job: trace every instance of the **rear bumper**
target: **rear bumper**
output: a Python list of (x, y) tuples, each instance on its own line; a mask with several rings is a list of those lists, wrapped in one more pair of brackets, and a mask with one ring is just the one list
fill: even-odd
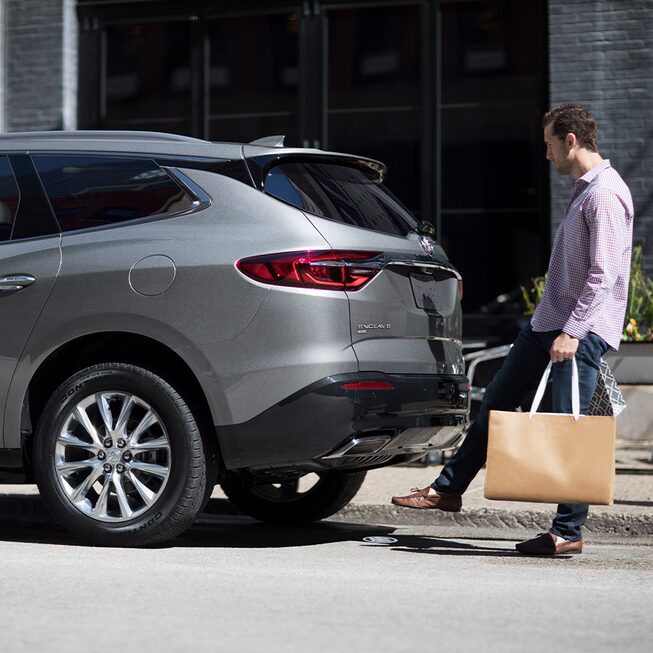
[[(417, 456), (430, 450), (450, 447), (465, 433), (469, 418), (469, 402), (468, 379), (463, 375), (436, 375), (386, 374), (368, 372), (331, 376), (314, 383), (245, 423), (216, 427), (223, 461), (227, 470), (245, 469), (288, 473), (339, 468), (360, 469), (391, 464), (394, 460)], [(391, 385), (393, 389), (377, 390), (343, 389), (342, 384), (368, 381), (384, 382)]]

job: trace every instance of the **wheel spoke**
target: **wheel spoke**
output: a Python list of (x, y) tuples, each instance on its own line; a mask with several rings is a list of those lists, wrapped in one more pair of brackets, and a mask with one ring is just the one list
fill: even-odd
[(156, 497), (156, 493), (152, 491), (143, 483), (129, 470), (128, 475), (129, 479), (133, 484), (146, 505), (149, 506), (153, 503)]
[(122, 519), (128, 519), (132, 517), (133, 512), (129, 504), (127, 495), (123, 486), (123, 476), (117, 473), (113, 473), (112, 479), (119, 505)]
[(166, 437), (161, 437), (145, 442), (131, 445), (130, 449), (133, 454), (142, 453), (147, 451), (160, 450), (169, 450), (169, 443)]
[(110, 489), (112, 483), (107, 476), (97, 501), (92, 511), (91, 512), (91, 516), (101, 518), (107, 515), (108, 498)]
[(138, 425), (129, 436), (130, 447), (137, 444), (140, 437), (152, 426), (158, 422), (156, 415), (149, 409)]
[(85, 497), (92, 486), (99, 478), (103, 472), (102, 466), (98, 464), (92, 470), (89, 474), (73, 491), (71, 495), (71, 501), (76, 502), (81, 498)]
[(98, 445), (94, 443), (89, 443), (68, 432), (62, 432), (58, 437), (58, 442), (66, 446), (82, 449), (95, 452), (98, 450)]
[(65, 475), (69, 475), (75, 472), (97, 466), (97, 460), (85, 460), (83, 461), (79, 461), (71, 462), (61, 461), (56, 463), (56, 468), (58, 473)]
[(120, 414), (116, 422), (114, 432), (116, 436), (125, 439), (128, 437), (126, 432), (127, 424), (131, 414), (132, 409), (135, 404), (133, 395), (130, 395), (124, 399)]
[(111, 437), (113, 430), (113, 420), (106, 394), (102, 393), (95, 394), (95, 399), (105, 427), (105, 435)]
[(131, 469), (150, 474), (162, 478), (167, 478), (169, 471), (167, 466), (159, 465), (135, 460), (130, 463)]
[(96, 429), (89, 417), (84, 407), (78, 405), (75, 410), (75, 415), (77, 420), (90, 436), (96, 446), (101, 447), (102, 444)]

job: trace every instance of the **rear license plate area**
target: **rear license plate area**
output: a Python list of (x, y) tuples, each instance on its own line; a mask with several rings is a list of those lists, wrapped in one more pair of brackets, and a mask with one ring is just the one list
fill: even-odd
[(438, 285), (433, 275), (414, 273), (410, 273), (410, 281), (413, 294), (417, 307), (427, 311), (433, 312), (442, 313), (443, 309), (442, 299)]

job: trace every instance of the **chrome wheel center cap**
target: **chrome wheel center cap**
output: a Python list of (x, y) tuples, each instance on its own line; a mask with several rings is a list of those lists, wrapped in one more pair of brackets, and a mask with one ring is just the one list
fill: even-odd
[(122, 454), (121, 450), (116, 449), (112, 449), (107, 452), (107, 462), (111, 464), (116, 464), (120, 462), (122, 458)]

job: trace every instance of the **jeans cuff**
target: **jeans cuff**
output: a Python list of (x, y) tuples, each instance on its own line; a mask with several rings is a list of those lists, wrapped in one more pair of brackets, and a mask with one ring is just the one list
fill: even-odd
[(572, 541), (573, 542), (578, 541), (582, 541), (582, 535), (577, 535), (570, 536), (569, 534), (565, 534), (561, 533), (553, 527), (548, 531), (554, 535), (562, 538), (568, 541)]

